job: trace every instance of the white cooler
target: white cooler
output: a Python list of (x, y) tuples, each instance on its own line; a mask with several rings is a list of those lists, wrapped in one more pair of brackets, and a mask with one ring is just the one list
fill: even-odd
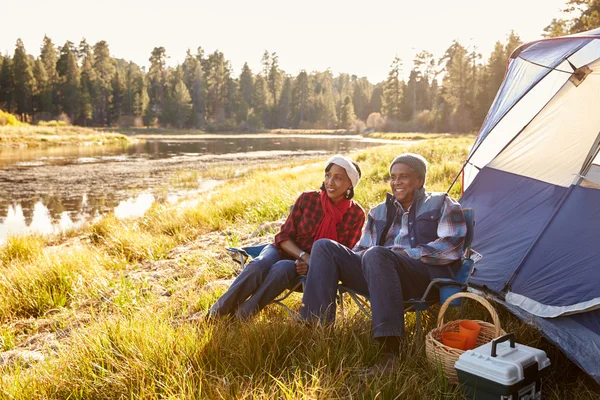
[(533, 400), (541, 399), (541, 377), (550, 363), (544, 351), (514, 342), (514, 334), (510, 333), (481, 346), (463, 353), (455, 363), (458, 377), (462, 387), (463, 393), (467, 399), (485, 400), (489, 399), (506, 400)]

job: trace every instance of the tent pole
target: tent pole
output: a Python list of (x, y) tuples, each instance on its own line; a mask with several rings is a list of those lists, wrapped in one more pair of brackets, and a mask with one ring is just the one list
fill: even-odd
[(591, 167), (592, 163), (594, 159), (600, 151), (600, 131), (597, 137), (592, 148), (588, 154), (578, 175), (575, 180), (573, 184), (575, 185), (579, 185), (584, 177), (587, 173)]
[[(452, 188), (456, 182), (458, 178), (464, 170), (468, 162), (468, 158), (467, 161), (465, 161), (463, 165), (455, 177), (450, 186), (447, 190), (446, 193), (449, 193)], [(464, 192), (464, 188), (462, 188), (463, 193)]]

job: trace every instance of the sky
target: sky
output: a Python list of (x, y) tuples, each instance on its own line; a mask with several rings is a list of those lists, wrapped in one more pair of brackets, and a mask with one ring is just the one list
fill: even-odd
[(147, 68), (153, 47), (165, 46), (169, 66), (174, 66), (183, 62), (188, 48), (194, 53), (200, 45), (207, 54), (219, 49), (230, 62), (235, 76), (239, 75), (245, 61), (256, 74), (261, 68), (260, 61), (265, 50), (278, 55), (280, 67), (289, 75), (297, 75), (303, 68), (307, 71), (323, 71), (330, 68), (335, 75), (344, 72), (366, 77), (374, 83), (384, 80), (396, 55), (402, 59), (404, 75), (408, 75), (415, 54), (425, 49), (439, 59), (455, 39), (466, 47), (475, 46), (486, 61), (496, 41), (506, 42), (507, 35), (513, 30), (526, 42), (538, 39), (552, 19), (560, 17), (567, 0), (506, 0), (502, 1), (470, 0), (395, 0), (304, 0), (300, 1), (278, 0), (105, 0), (101, 2), (85, 0), (28, 0), (4, 2), (1, 8), (0, 25), (0, 53), (13, 55), (16, 40), (21, 37), (29, 54), (38, 56), (44, 35), (50, 37), (57, 47), (69, 40), (77, 44), (84, 37), (91, 46), (102, 39), (108, 42), (112, 57), (127, 59)]

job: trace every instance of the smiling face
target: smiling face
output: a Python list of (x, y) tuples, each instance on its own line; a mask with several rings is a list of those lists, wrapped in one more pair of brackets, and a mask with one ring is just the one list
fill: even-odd
[(412, 204), (414, 197), (414, 190), (419, 189), (423, 186), (424, 182), (409, 165), (402, 163), (395, 163), (390, 170), (390, 183), (392, 192), (397, 201), (400, 202), (405, 210)]
[(347, 190), (351, 188), (352, 184), (344, 168), (341, 167), (336, 164), (331, 164), (330, 170), (325, 172), (324, 186), (327, 194), (334, 204), (344, 199)]

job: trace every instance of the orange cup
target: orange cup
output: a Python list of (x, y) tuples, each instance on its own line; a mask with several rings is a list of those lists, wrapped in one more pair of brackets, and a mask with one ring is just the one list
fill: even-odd
[(446, 332), (442, 334), (442, 342), (444, 345), (458, 349), (464, 350), (465, 345), (466, 341), (466, 335), (456, 332)]
[(463, 334), (466, 337), (465, 350), (469, 350), (474, 349), (481, 327), (477, 322), (469, 320), (464, 320), (459, 323), (459, 333)]

